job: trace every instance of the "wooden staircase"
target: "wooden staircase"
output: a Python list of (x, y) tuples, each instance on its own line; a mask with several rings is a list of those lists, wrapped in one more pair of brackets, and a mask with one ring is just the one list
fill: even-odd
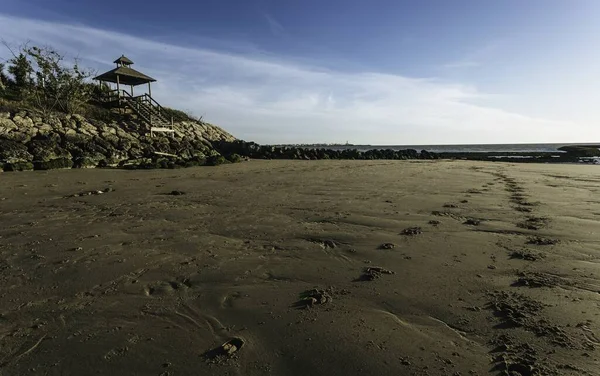
[(164, 133), (174, 133), (175, 131), (172, 118), (168, 119), (165, 111), (161, 105), (148, 94), (144, 94), (137, 96), (133, 96), (125, 90), (112, 90), (104, 101), (116, 104), (121, 108), (127, 108), (137, 115), (138, 119), (150, 126), (150, 135), (153, 136), (155, 132)]

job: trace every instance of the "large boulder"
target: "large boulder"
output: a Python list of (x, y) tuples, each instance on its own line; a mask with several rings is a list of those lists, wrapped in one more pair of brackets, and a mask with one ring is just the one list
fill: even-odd
[(0, 117), (0, 137), (1, 137), (8, 134), (8, 133), (13, 131), (17, 129), (17, 126), (14, 122), (14, 121), (8, 118)]
[(40, 170), (44, 170), (62, 168), (71, 168), (73, 164), (71, 153), (58, 145), (55, 141), (48, 139), (37, 139), (31, 141), (28, 145), (29, 152), (33, 155), (33, 161), (34, 169)]
[(103, 167), (108, 165), (107, 157), (103, 154), (96, 152), (81, 151), (73, 156), (73, 168), (93, 168), (102, 166)]
[(0, 166), (6, 171), (14, 171), (29, 170), (33, 169), (33, 163), (32, 165), (33, 156), (24, 144), (12, 140), (0, 139)]
[(35, 125), (32, 119), (26, 116), (20, 115), (15, 115), (12, 120), (17, 126), (20, 130), (23, 130), (31, 128)]

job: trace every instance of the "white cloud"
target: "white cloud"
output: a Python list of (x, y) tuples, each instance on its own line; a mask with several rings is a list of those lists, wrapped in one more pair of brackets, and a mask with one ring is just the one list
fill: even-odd
[(264, 56), (246, 56), (202, 48), (176, 46), (110, 31), (91, 28), (83, 25), (71, 25), (0, 15), (0, 36), (12, 43), (29, 40), (36, 44), (48, 44), (72, 56), (77, 55), (101, 72), (112, 67), (111, 61), (123, 53), (136, 62), (135, 67), (157, 79), (153, 94), (163, 104), (192, 112), (226, 129), (238, 137), (263, 143), (296, 142), (344, 142), (380, 144), (495, 143), (514, 142), (569, 142), (574, 130), (590, 132), (585, 126), (529, 117), (478, 104), (489, 98), (474, 87), (432, 79), (422, 79), (370, 72), (353, 73), (328, 70)]

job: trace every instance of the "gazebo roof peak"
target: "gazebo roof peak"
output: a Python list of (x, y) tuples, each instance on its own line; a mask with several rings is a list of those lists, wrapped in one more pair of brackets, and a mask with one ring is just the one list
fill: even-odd
[(126, 66), (134, 64), (130, 59), (123, 55), (120, 56), (122, 57), (120, 57), (113, 62), (118, 65), (120, 65), (118, 64)]
[(114, 61), (117, 66), (111, 70), (93, 78), (99, 81), (117, 83), (119, 84), (135, 86), (156, 81), (155, 79), (144, 74), (130, 67), (133, 62), (128, 58), (123, 55)]

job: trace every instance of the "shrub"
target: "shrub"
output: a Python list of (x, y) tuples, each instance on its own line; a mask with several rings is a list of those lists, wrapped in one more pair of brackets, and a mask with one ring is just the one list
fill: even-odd
[(55, 110), (59, 110), (71, 114), (75, 113), (91, 98), (94, 86), (87, 80), (92, 76), (92, 72), (80, 67), (77, 60), (71, 65), (65, 64), (64, 56), (49, 47), (29, 47), (25, 44), (19, 48), (18, 54), (8, 47), (14, 57), (8, 61), (7, 70), (11, 77), (0, 77), (2, 81), (7, 81), (3, 96), (9, 99), (25, 100), (45, 114)]

